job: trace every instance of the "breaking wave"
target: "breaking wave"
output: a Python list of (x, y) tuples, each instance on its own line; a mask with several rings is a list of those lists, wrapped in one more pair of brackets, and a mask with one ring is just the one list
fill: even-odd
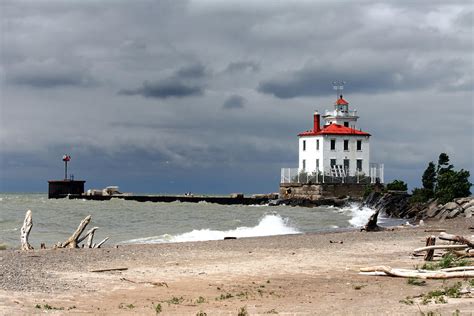
[(236, 229), (224, 231), (207, 229), (194, 230), (182, 234), (174, 235), (164, 234), (164, 235), (141, 238), (129, 240), (122, 243), (131, 244), (168, 243), (197, 241), (221, 240), (225, 237), (235, 237), (239, 238), (246, 237), (253, 237), (268, 236), (292, 234), (299, 234), (300, 231), (290, 226), (287, 218), (283, 218), (277, 214), (273, 214), (269, 215), (265, 215), (255, 227), (237, 227)]

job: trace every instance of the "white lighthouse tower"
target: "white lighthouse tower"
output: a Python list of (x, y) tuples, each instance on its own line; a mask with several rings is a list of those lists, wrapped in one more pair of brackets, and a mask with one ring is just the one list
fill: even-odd
[(334, 104), (334, 110), (327, 111), (322, 117), (325, 125), (321, 126), (321, 115), (317, 112), (314, 113), (313, 122), (313, 129), (303, 132), (298, 135), (299, 139), (299, 171), (308, 173), (319, 172), (326, 172), (334, 176), (343, 176), (361, 174), (369, 174), (370, 156), (370, 134), (361, 130), (357, 129), (357, 121), (358, 117), (355, 110), (349, 110), (349, 104), (341, 94)]
[(357, 124), (358, 116), (356, 110), (349, 109), (349, 104), (339, 92), (343, 86), (338, 86), (338, 96), (332, 110), (327, 110), (323, 116), (316, 111), (313, 116), (313, 125), (311, 129), (298, 134), (299, 148), (298, 168), (282, 168), (281, 183), (310, 183), (340, 183), (373, 183), (378, 182), (383, 183), (383, 164), (378, 165), (370, 162), (370, 140), (371, 134), (360, 129)]

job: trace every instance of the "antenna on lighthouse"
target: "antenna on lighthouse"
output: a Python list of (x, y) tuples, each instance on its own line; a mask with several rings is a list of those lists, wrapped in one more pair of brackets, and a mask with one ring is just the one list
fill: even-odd
[(341, 94), (343, 89), (344, 89), (344, 85), (347, 83), (344, 81), (333, 81), (332, 86), (333, 84), (333, 89), (336, 90), (336, 100), (338, 99)]

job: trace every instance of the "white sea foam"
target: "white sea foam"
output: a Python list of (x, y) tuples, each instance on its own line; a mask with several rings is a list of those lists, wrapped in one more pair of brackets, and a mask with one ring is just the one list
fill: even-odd
[(149, 243), (169, 243), (194, 241), (221, 240), (225, 237), (235, 237), (239, 238), (246, 237), (271, 236), (275, 235), (294, 234), (301, 233), (299, 231), (288, 224), (288, 219), (283, 218), (277, 214), (273, 214), (269, 215), (265, 215), (255, 227), (241, 227), (231, 230), (225, 231), (206, 229), (195, 230), (185, 233), (177, 235), (171, 235), (167, 234), (163, 235), (136, 239), (129, 240), (122, 243), (134, 243), (138, 244)]
[(354, 227), (360, 227), (364, 226), (367, 222), (369, 218), (374, 212), (374, 210), (367, 207), (358, 205), (359, 204), (354, 203), (342, 208), (341, 211), (350, 216), (351, 216), (351, 219), (349, 219), (349, 223)]

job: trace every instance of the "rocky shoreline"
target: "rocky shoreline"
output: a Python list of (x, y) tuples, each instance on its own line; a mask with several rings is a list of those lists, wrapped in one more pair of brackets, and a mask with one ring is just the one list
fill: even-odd
[(372, 192), (367, 197), (362, 204), (368, 207), (392, 217), (421, 220), (430, 219), (444, 220), (459, 217), (471, 218), (474, 213), (474, 197), (472, 196), (454, 199), (453, 201), (444, 204), (438, 203), (438, 199), (432, 199), (425, 203), (410, 204), (408, 199), (412, 196), (404, 192), (390, 192), (386, 193)]

